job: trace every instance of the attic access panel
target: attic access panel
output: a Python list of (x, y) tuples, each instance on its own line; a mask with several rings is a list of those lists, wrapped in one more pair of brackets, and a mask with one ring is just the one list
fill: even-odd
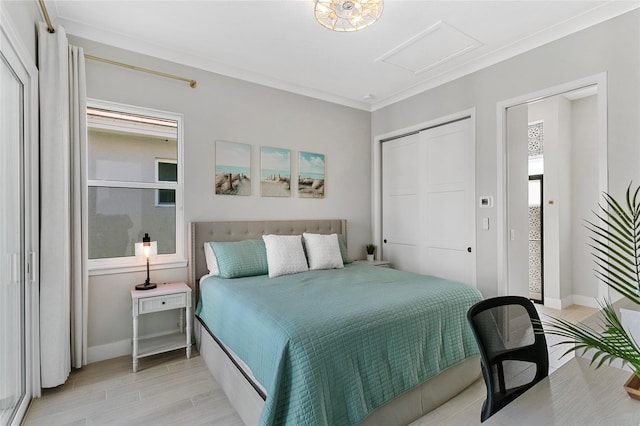
[(376, 60), (410, 71), (417, 75), (456, 57), (474, 50), (482, 45), (482, 43), (443, 21), (440, 21), (383, 55)]

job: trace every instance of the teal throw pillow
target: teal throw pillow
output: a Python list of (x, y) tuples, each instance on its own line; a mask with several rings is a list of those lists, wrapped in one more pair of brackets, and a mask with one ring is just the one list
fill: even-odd
[(338, 234), (338, 238), (339, 246), (342, 258), (344, 264), (349, 264), (353, 261), (349, 258), (345, 240), (343, 235), (342, 234)]
[(221, 278), (235, 278), (268, 274), (268, 267), (265, 243), (261, 240), (246, 240), (235, 242), (212, 242), (210, 243), (216, 258)]

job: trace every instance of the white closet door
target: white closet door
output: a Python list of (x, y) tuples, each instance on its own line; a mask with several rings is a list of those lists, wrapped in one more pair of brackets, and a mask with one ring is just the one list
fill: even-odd
[(383, 258), (390, 261), (396, 269), (436, 276), (475, 285), (475, 154), (474, 137), (469, 118), (460, 121), (428, 129), (419, 133), (383, 143), (382, 148)]
[(422, 169), (424, 186), (422, 201), (423, 221), (425, 226), (421, 251), (421, 273), (475, 285), (475, 191), (474, 187), (475, 177), (475, 152), (469, 119), (426, 130), (420, 134), (423, 142), (426, 146), (426, 158)]
[(420, 134), (414, 134), (382, 144), (383, 206), (383, 240), (382, 255), (384, 259), (390, 261), (396, 269), (419, 273), (420, 269), (419, 258), (419, 235), (416, 228), (419, 224), (419, 180)]

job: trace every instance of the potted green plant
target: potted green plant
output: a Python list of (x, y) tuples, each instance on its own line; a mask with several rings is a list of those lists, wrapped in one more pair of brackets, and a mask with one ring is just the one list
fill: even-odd
[[(590, 240), (598, 279), (637, 305), (640, 305), (640, 186), (632, 192), (631, 183), (627, 189), (625, 199), (621, 204), (608, 193), (603, 193), (604, 201), (595, 214), (602, 225), (587, 220), (586, 225), (591, 233)], [(573, 351), (584, 353), (591, 349), (591, 364), (598, 368), (604, 364), (619, 359), (631, 368), (634, 373), (624, 386), (631, 397), (640, 400), (640, 344), (623, 324), (609, 299), (600, 303), (600, 331), (581, 323), (575, 324), (556, 318), (543, 322), (544, 333), (568, 338), (557, 344), (569, 343), (574, 345), (564, 355)]]
[(367, 261), (372, 262), (374, 259), (375, 251), (376, 253), (377, 246), (373, 244), (367, 244), (365, 247), (365, 248), (367, 255)]

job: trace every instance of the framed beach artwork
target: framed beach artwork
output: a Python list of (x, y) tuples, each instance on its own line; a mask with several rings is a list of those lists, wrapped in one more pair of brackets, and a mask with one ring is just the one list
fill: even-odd
[(325, 155), (316, 153), (304, 152), (299, 152), (298, 161), (298, 195), (302, 198), (324, 198), (325, 192)]
[(261, 161), (260, 188), (262, 197), (291, 197), (291, 155), (290, 150), (286, 149), (267, 147), (261, 147)]
[(240, 195), (247, 196), (251, 194), (251, 145), (240, 143), (221, 141), (216, 141), (215, 150), (215, 193), (225, 195)]

